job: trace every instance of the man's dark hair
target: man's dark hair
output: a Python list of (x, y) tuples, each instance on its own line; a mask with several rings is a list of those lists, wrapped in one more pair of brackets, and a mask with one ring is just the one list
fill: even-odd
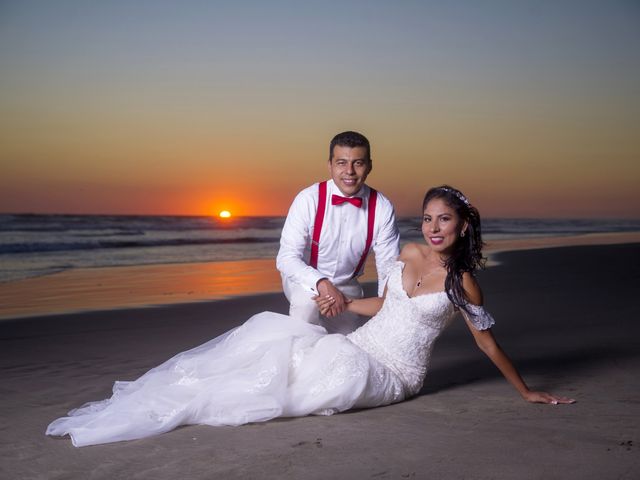
[(370, 145), (368, 139), (363, 135), (357, 132), (351, 131), (346, 131), (336, 135), (332, 140), (330, 144), (329, 161), (332, 159), (333, 151), (335, 146), (339, 146), (352, 148), (361, 147), (365, 147), (366, 151), (365, 156), (366, 161), (370, 162), (371, 159), (370, 154)]

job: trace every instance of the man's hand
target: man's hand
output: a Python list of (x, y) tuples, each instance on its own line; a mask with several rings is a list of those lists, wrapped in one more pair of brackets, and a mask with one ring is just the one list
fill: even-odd
[(330, 297), (334, 299), (334, 302), (329, 309), (324, 315), (330, 318), (343, 313), (347, 308), (348, 301), (344, 294), (339, 290), (327, 279), (321, 279), (317, 284), (316, 288), (317, 288), (320, 297)]

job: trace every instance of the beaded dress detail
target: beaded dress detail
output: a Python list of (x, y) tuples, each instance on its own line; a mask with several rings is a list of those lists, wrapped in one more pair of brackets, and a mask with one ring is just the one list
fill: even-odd
[[(165, 432), (185, 424), (234, 425), (262, 421), (281, 416), (328, 415), (353, 408), (372, 407), (391, 404), (418, 393), (424, 380), (434, 342), (453, 317), (454, 309), (445, 292), (409, 297), (402, 287), (403, 262), (394, 263), (388, 279), (386, 299), (380, 312), (359, 329), (347, 336), (327, 333), (323, 328), (271, 312), (258, 313), (242, 325), (200, 346), (177, 355), (132, 382), (115, 382), (111, 398), (88, 403), (51, 423), (45, 432), (50, 435), (70, 435), (75, 447), (141, 438)], [(478, 330), (493, 326), (493, 318), (481, 308), (470, 305), (473, 315), (468, 318)]]

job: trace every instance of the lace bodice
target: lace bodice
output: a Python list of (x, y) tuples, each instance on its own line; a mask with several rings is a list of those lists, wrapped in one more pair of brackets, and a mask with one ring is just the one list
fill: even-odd
[[(401, 378), (407, 390), (405, 394), (409, 396), (416, 394), (422, 386), (427, 370), (434, 342), (450, 322), (455, 312), (455, 308), (444, 291), (410, 297), (403, 288), (402, 279), (403, 262), (397, 261), (391, 271), (388, 279), (386, 299), (379, 313), (370, 320), (365, 325), (348, 336), (350, 340), (379, 361)], [(481, 307), (469, 305), (474, 316), (467, 316), (478, 330), (490, 328), (494, 322), (490, 315)]]

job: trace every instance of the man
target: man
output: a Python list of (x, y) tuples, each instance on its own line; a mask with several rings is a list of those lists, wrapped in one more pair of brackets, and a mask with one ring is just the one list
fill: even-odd
[[(357, 315), (345, 311), (348, 298), (362, 298), (363, 292), (357, 278), (363, 273), (364, 263), (370, 248), (374, 250), (378, 277), (378, 295), (382, 294), (390, 261), (399, 255), (399, 234), (392, 205), (388, 199), (365, 184), (365, 180), (372, 169), (369, 141), (357, 132), (347, 131), (337, 135), (331, 140), (328, 165), (331, 180), (310, 186), (297, 195), (290, 209), (283, 229), (276, 263), (282, 277), (284, 292), (290, 303), (290, 315), (305, 321), (322, 325), (331, 333), (349, 333), (362, 324)], [(330, 295), (336, 300), (327, 317), (321, 317), (312, 298), (316, 295)]]

